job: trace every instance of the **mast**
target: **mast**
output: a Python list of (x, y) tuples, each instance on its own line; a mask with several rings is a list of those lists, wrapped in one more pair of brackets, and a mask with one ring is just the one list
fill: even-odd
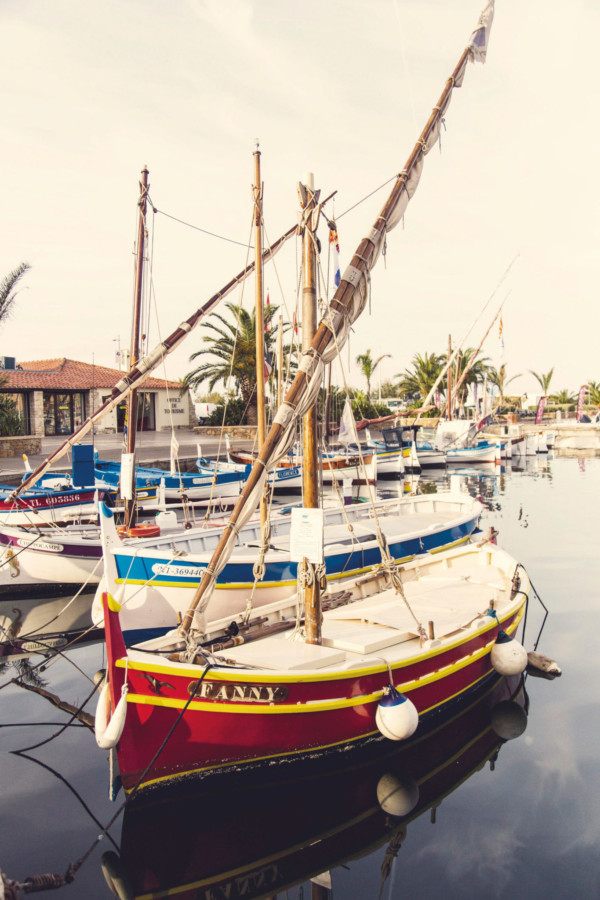
[[(257, 406), (257, 436), (258, 446), (262, 448), (266, 433), (265, 390), (265, 358), (264, 349), (265, 343), (263, 270), (262, 261), (262, 236), (263, 214), (262, 206), (263, 190), (261, 181), (260, 156), (261, 156), (257, 140), (254, 154), (255, 174), (255, 179), (253, 191), (254, 199), (255, 253), (255, 331), (256, 353), (256, 384)], [(264, 527), (267, 520), (267, 499), (264, 493), (260, 502), (260, 514), (261, 526)]]
[(277, 377), (277, 408), (280, 408), (283, 398), (283, 317), (280, 313), (278, 320), (278, 329), (277, 358), (278, 362)]
[[(461, 376), (455, 385), (453, 391), (453, 397), (456, 397), (476, 359), (484, 342), (501, 312), (505, 301), (503, 301), (493, 319), (476, 349), (472, 353), (465, 367)], [(447, 403), (441, 411), (441, 416), (443, 416)]]
[[(136, 269), (131, 339), (130, 346), (130, 365), (135, 367), (139, 360), (140, 347), (141, 313), (142, 298), (147, 201), (148, 191), (148, 169), (144, 166), (140, 188), (138, 231), (136, 251)], [(122, 471), (122, 477), (131, 478), (129, 484), (122, 485), (121, 489), (124, 499), (124, 524), (126, 529), (135, 525), (136, 508), (135, 493), (135, 449), (137, 426), (138, 402), (138, 390), (132, 390), (129, 395), (127, 407), (127, 436), (126, 447), (131, 463), (131, 470), (124, 476)]]
[[(305, 185), (299, 185), (300, 201), (303, 212), (304, 227), (303, 240), (303, 291), (302, 314), (302, 349), (304, 354), (310, 348), (316, 331), (317, 320), (316, 267), (315, 237), (318, 220), (318, 210), (314, 211), (319, 194), (314, 192), (314, 179), (312, 173), (307, 173)], [(315, 403), (303, 416), (303, 506), (316, 510), (319, 506), (319, 485), (318, 481), (319, 465), (317, 439), (317, 409)], [(318, 580), (314, 578), (304, 586), (305, 598), (305, 638), (307, 643), (321, 644), (321, 612)], [(301, 564), (304, 573), (308, 571), (309, 563), (305, 557)]]
[[(452, 413), (452, 366), (449, 364), (447, 371), (447, 402), (448, 408), (447, 415), (448, 421), (452, 421), (453, 416)], [(452, 356), (451, 336), (449, 334), (448, 343), (448, 360), (451, 360)]]

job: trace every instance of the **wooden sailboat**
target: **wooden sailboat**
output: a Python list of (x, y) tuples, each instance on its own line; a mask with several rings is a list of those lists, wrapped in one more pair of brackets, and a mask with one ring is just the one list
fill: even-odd
[[(328, 591), (322, 563), (321, 512), (310, 503), (301, 512), (297, 540), (302, 565), (299, 577), (300, 597), (254, 613), (249, 595), (246, 615), (241, 625), (208, 628), (211, 594), (243, 527), (262, 495), (268, 471), (286, 454), (295, 436), (296, 420), (314, 406), (325, 366), (338, 353), (367, 300), (367, 276), (380, 252), (386, 233), (398, 223), (416, 187), (426, 152), (434, 145), (454, 87), (462, 83), (468, 60), (483, 57), (493, 6), (490, 1), (373, 228), (361, 242), (326, 313), (302, 357), (297, 374), (276, 417), (242, 493), (179, 628), (157, 641), (127, 649), (121, 632), (119, 596), (103, 595), (109, 681), (99, 701), (97, 737), (102, 747), (116, 745), (122, 780), (127, 791), (179, 779), (187, 774), (325, 752), (382, 736), (403, 740), (447, 704), (493, 676), (494, 670), (513, 675), (525, 669), (527, 655), (512, 637), (523, 617), (530, 584), (525, 571), (506, 553), (486, 541), (398, 566), (387, 552), (381, 532), (382, 562), (379, 570)], [(308, 183), (301, 188), (304, 231), (312, 229), (319, 198)], [(310, 289), (310, 261), (305, 254), (305, 288)]]
[[(323, 571), (331, 583), (355, 575), (363, 575), (383, 561), (382, 538), (392, 560), (404, 563), (420, 554), (437, 551), (466, 542), (477, 526), (482, 506), (467, 494), (450, 491), (431, 497), (404, 498), (340, 509), (338, 505), (323, 511), (320, 523), (324, 538)], [(121, 624), (129, 642), (157, 635), (172, 628), (179, 612), (192, 605), (199, 583), (210, 562), (221, 535), (209, 528), (192, 529), (178, 535), (168, 534), (132, 545), (120, 542), (110, 516), (103, 516), (105, 573), (93, 605), (94, 622), (103, 624), (102, 592), (107, 589), (123, 603)], [(261, 513), (261, 523), (239, 527), (237, 543), (218, 578), (210, 612), (211, 622), (242, 617), (250, 594), (253, 607), (262, 611), (267, 605), (295, 596), (302, 565), (293, 552), (292, 515), (278, 516), (269, 522), (269, 542), (264, 541), (266, 514)], [(325, 477), (325, 464), (330, 463), (329, 473), (342, 486), (342, 474), (353, 471), (358, 481), (371, 464), (359, 451), (350, 470), (347, 457), (324, 458), (317, 450), (315, 412), (310, 410), (310, 421), (304, 423), (303, 465), (296, 466), (297, 477), (304, 481), (304, 497), (316, 497), (317, 483)], [(262, 305), (262, 265), (256, 267), (257, 372), (259, 433), (264, 437), (265, 423)], [(313, 267), (307, 266), (306, 276), (312, 286), (304, 289), (304, 297), (312, 299), (303, 312), (303, 341), (310, 342), (316, 316), (316, 293)], [(258, 148), (255, 153), (255, 200), (257, 224), (256, 257), (261, 260), (262, 193)], [(305, 190), (303, 203), (311, 203), (310, 221), (315, 230), (318, 222), (317, 200)], [(269, 477), (286, 468), (280, 460), (265, 479), (271, 488), (279, 485)]]

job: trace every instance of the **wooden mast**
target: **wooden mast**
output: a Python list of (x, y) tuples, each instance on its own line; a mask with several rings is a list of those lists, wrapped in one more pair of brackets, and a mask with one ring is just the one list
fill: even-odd
[[(306, 184), (300, 187), (301, 203), (305, 225), (303, 236), (303, 292), (302, 315), (302, 348), (304, 353), (310, 348), (316, 331), (317, 320), (316, 266), (315, 236), (318, 218), (313, 176), (310, 172), (306, 177)], [(303, 506), (316, 510), (319, 506), (319, 465), (317, 439), (317, 411), (315, 403), (303, 418)], [(321, 644), (321, 622), (322, 616), (320, 606), (319, 585), (316, 578), (305, 586), (305, 638), (307, 643)], [(308, 562), (305, 558), (301, 564), (305, 572), (308, 568)]]
[[(263, 270), (262, 257), (262, 233), (263, 217), (262, 206), (263, 190), (261, 181), (260, 154), (258, 140), (254, 152), (255, 178), (253, 191), (254, 199), (255, 254), (255, 329), (256, 351), (256, 383), (257, 405), (257, 442), (259, 449), (263, 446), (266, 436), (265, 389), (265, 356), (264, 351), (265, 343)], [(268, 513), (267, 504), (267, 498), (264, 493), (260, 503), (260, 513), (261, 527), (265, 525)]]
[[(148, 169), (144, 166), (140, 188), (138, 231), (136, 251), (136, 269), (131, 339), (130, 346), (130, 367), (135, 367), (139, 360), (140, 348), (139, 344), (141, 325), (141, 314), (146, 223), (146, 215), (148, 188)], [(127, 432), (126, 451), (132, 459), (131, 478), (131, 483), (125, 486), (124, 515), (124, 523), (126, 528), (134, 527), (136, 514), (135, 491), (135, 449), (137, 425), (138, 403), (138, 394), (137, 390), (132, 390), (129, 395), (127, 405)]]
[[(449, 363), (447, 371), (447, 384), (448, 410), (447, 415), (448, 421), (452, 421), (453, 417), (452, 412), (452, 405), (451, 401), (452, 397), (452, 367)], [(452, 353), (451, 339), (451, 335), (449, 335), (448, 342), (448, 359), (450, 362)]]

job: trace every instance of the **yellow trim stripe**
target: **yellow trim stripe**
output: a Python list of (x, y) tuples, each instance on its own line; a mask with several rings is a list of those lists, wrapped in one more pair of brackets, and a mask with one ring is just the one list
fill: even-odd
[[(323, 712), (354, 707), (377, 702), (383, 694), (383, 689), (364, 695), (356, 695), (350, 698), (346, 698), (290, 704), (277, 704), (211, 701), (193, 701), (188, 705), (189, 710), (218, 713), (249, 715), (290, 715)], [(396, 688), (403, 693), (408, 693), (446, 678), (474, 663), (488, 654), (494, 641), (490, 641), (479, 650), (426, 676), (395, 684)], [(188, 701), (172, 698), (137, 694), (130, 692), (126, 695), (128, 703), (178, 709), (182, 709)], [(380, 670), (385, 671), (387, 667), (383, 665)], [(123, 660), (118, 660), (117, 665), (121, 664)]]

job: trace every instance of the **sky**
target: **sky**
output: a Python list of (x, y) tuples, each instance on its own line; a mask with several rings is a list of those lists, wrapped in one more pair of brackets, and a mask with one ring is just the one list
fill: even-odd
[[(2, 222), (0, 277), (25, 260), (31, 264), (11, 317), (0, 327), (0, 354), (22, 361), (66, 357), (110, 367), (130, 341), (138, 188), (141, 168), (148, 166), (153, 213), (149, 213), (152, 316), (144, 328), (152, 348), (243, 268), (250, 252), (255, 139), (260, 141), (266, 242), (273, 241), (297, 221), (297, 183), (311, 170), (323, 197), (338, 191), (325, 210), (338, 224), (342, 271), (376, 218), (397, 172), (401, 171), (475, 26), (486, 0), (304, 0), (104, 0), (99, 5), (66, 0), (4, 0), (0, 7), (0, 45), (3, 62)], [(426, 158), (421, 181), (401, 224), (388, 235), (387, 252), (373, 271), (370, 305), (357, 322), (334, 381), (365, 387), (354, 360), (360, 353), (389, 354), (377, 370), (384, 381), (407, 369), (416, 353), (446, 352), (449, 338), (476, 347), (503, 301), (503, 352), (496, 322), (482, 348), (492, 365), (506, 364), (511, 392), (539, 392), (533, 374), (554, 371), (550, 389), (576, 391), (588, 380), (600, 381), (599, 338), (600, 134), (596, 112), (599, 89), (596, 36), (600, 31), (600, 6), (592, 0), (497, 0), (486, 65), (469, 65), (462, 88), (454, 91), (439, 145)], [(264, 274), (270, 300), (291, 314), (297, 299), (297, 247), (293, 240)], [(199, 327), (156, 373), (177, 380), (193, 367), (188, 357), (202, 346)], [(249, 307), (255, 301), (252, 282), (228, 299)], [(323, 270), (327, 270), (326, 231), (322, 226)]]

